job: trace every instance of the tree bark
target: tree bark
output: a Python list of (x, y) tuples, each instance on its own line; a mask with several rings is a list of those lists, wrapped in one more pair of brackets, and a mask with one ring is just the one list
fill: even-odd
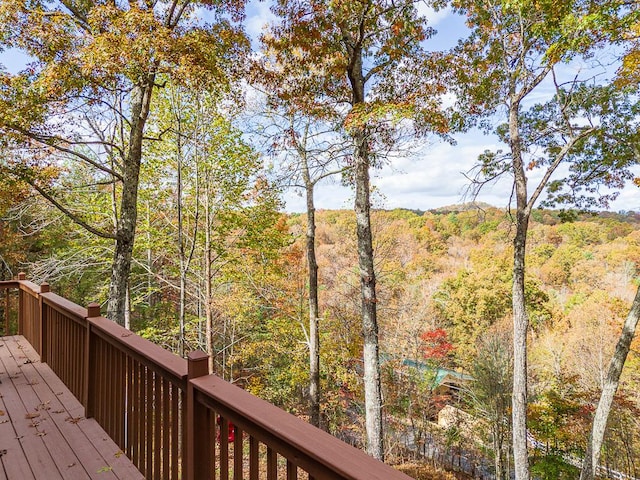
[(514, 466), (516, 480), (529, 480), (529, 469), (527, 443), (527, 342), (528, 320), (525, 301), (525, 262), (526, 246), (529, 217), (526, 176), (523, 163), (521, 139), (519, 129), (519, 102), (512, 102), (509, 113), (510, 146), (511, 150), (514, 175), (517, 207), (516, 216), (516, 232), (514, 240), (513, 278), (512, 295), (513, 319), (513, 377), (512, 410)]
[(205, 257), (204, 261), (205, 265), (205, 306), (206, 324), (205, 328), (206, 332), (206, 349), (208, 357), (208, 361), (209, 373), (215, 373), (215, 361), (213, 335), (213, 308), (212, 261), (211, 228), (212, 224), (210, 182), (208, 170), (205, 174), (205, 185), (204, 189), (205, 193), (204, 205), (205, 211), (205, 238), (204, 253)]
[(306, 244), (306, 249), (308, 268), (309, 295), (308, 299), (309, 309), (309, 362), (310, 367), (309, 382), (309, 395), (310, 421), (315, 427), (320, 427), (320, 359), (318, 289), (318, 268), (315, 250), (315, 232), (316, 228), (315, 219), (314, 192), (314, 185), (310, 177), (307, 159), (303, 158), (303, 174), (306, 192), (307, 221)]
[(120, 216), (117, 226), (115, 248), (111, 271), (111, 279), (107, 311), (107, 316), (119, 324), (125, 326), (126, 294), (128, 288), (137, 219), (137, 203), (144, 128), (148, 118), (155, 75), (150, 74), (144, 83), (134, 86), (131, 95), (131, 127), (128, 150), (123, 167), (122, 195), (120, 205)]
[[(353, 128), (352, 137), (354, 142), (355, 178), (355, 207), (357, 235), (357, 246), (359, 262), (361, 293), (361, 308), (363, 339), (364, 386), (365, 400), (365, 422), (367, 441), (367, 453), (380, 461), (384, 461), (384, 445), (382, 415), (382, 396), (380, 374), (377, 311), (376, 284), (370, 214), (370, 147), (368, 141), (366, 124)], [(350, 60), (347, 73), (352, 92), (352, 107), (365, 103), (365, 79), (363, 73), (362, 47), (360, 41), (347, 45)]]
[(599, 402), (595, 412), (590, 435), (583, 463), (580, 480), (593, 480), (595, 476), (610, 410), (618, 387), (620, 378), (640, 317), (640, 287), (637, 292), (628, 315), (626, 319), (614, 353), (611, 360)]
[(382, 400), (379, 357), (377, 312), (376, 283), (374, 265), (370, 210), (369, 161), (365, 133), (364, 129), (360, 129), (354, 137), (356, 143), (355, 166), (356, 193), (355, 204), (357, 231), (357, 244), (360, 274), (361, 294), (361, 307), (364, 347), (363, 354), (364, 368), (365, 418), (367, 437), (367, 452), (376, 459), (384, 461), (382, 413)]

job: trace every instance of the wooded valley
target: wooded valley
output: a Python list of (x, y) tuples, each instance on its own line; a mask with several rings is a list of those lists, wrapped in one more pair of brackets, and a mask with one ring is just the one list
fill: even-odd
[[(494, 455), (492, 439), (497, 437), (506, 463), (510, 443), (509, 424), (511, 387), (511, 272), (513, 220), (509, 213), (497, 208), (460, 205), (429, 212), (402, 210), (373, 212), (379, 311), (387, 457), (396, 462), (416, 458), (420, 445), (436, 441), (447, 453), (435, 460), (446, 466), (458, 448), (480, 465)], [(575, 215), (569, 222), (557, 211), (535, 209), (529, 235), (527, 306), (532, 325), (529, 337), (530, 359), (529, 431), (540, 444), (532, 458), (532, 471), (540, 478), (576, 478), (578, 469), (561, 459), (565, 456), (583, 457), (592, 415), (621, 327), (637, 288), (635, 277), (640, 260), (640, 216), (634, 212)], [(251, 244), (235, 231), (216, 264), (211, 291), (213, 338), (217, 374), (282, 407), (308, 419), (308, 321), (305, 246), (306, 220), (302, 214), (274, 214)], [(363, 442), (362, 345), (353, 212), (345, 211), (320, 211), (316, 214), (320, 320), (321, 425), (336, 436), (360, 446)], [(142, 226), (138, 245), (131, 280), (131, 329), (176, 352), (207, 348), (202, 252), (198, 244), (185, 279), (184, 311), (180, 302), (179, 245), (175, 225), (166, 222), (169, 204), (150, 211), (151, 233)], [(41, 200), (33, 199), (4, 214), (7, 219), (20, 210), (22, 217), (3, 222), (4, 275), (21, 267), (38, 281), (48, 279), (54, 290), (81, 304), (106, 296), (109, 262), (107, 242), (87, 244), (89, 238)], [(640, 452), (640, 358), (637, 338), (625, 367), (608, 426), (602, 461), (610, 468), (637, 477)], [(471, 375), (476, 381), (464, 385), (461, 392), (439, 389), (434, 372), (440, 367)], [(437, 425), (438, 413), (447, 404), (474, 415), (473, 423)]]

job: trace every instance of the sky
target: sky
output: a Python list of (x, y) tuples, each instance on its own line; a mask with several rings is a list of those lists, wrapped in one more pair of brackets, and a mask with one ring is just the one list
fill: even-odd
[[(502, 148), (495, 137), (483, 135), (479, 130), (454, 136), (455, 146), (433, 138), (418, 153), (406, 158), (397, 158), (380, 169), (372, 171), (373, 199), (374, 207), (387, 209), (402, 208), (425, 210), (462, 203), (471, 199), (467, 194), (469, 183), (465, 176), (473, 166), (479, 154), (487, 150)], [(439, 32), (429, 40), (430, 47), (436, 50), (452, 47), (465, 32), (464, 20), (446, 10), (435, 12), (424, 5), (421, 11), (429, 20), (429, 24)], [(318, 185), (316, 192), (316, 207), (322, 209), (349, 209), (353, 207), (353, 190), (336, 182), (327, 181)], [(269, 9), (269, 2), (249, 0), (245, 25), (247, 32), (257, 46), (257, 40), (266, 23), (275, 20)], [(496, 184), (487, 186), (476, 199), (501, 208), (508, 206), (511, 192), (511, 183), (508, 178)], [(629, 210), (640, 211), (640, 190), (634, 186), (629, 186), (620, 193), (619, 197), (609, 208), (614, 211)], [(9, 49), (0, 53), (0, 62), (10, 73), (22, 69), (29, 59), (19, 51)], [(285, 209), (290, 212), (301, 212), (305, 210), (305, 199), (297, 192), (291, 191), (284, 194)], [(534, 176), (530, 183), (536, 182)]]

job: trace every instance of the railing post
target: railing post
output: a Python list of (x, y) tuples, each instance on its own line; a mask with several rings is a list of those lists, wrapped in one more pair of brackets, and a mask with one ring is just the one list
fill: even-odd
[(48, 320), (45, 311), (45, 303), (44, 305), (42, 294), (50, 292), (50, 286), (47, 282), (43, 282), (40, 287), (39, 304), (40, 326), (40, 361), (44, 363), (48, 362), (48, 347), (47, 343), (48, 337)]
[(10, 308), (10, 292), (9, 288), (4, 290), (5, 296), (5, 307), (4, 311), (5, 315), (4, 321), (5, 319), (5, 326), (4, 335), (6, 336), (10, 335), (10, 316), (9, 312)]
[(195, 351), (188, 354), (188, 371), (186, 417), (186, 443), (185, 447), (186, 453), (186, 480), (206, 480), (212, 477), (212, 466), (211, 459), (213, 454), (210, 435), (207, 427), (210, 425), (209, 416), (209, 409), (195, 401), (195, 389), (189, 380), (208, 375), (208, 357), (203, 351)]
[[(24, 335), (24, 318), (25, 314), (24, 295), (23, 291), (19, 287), (18, 294), (18, 335)], [(20, 272), (17, 277), (18, 280), (26, 280), (26, 273)]]
[(101, 317), (100, 308), (100, 304), (93, 302), (87, 306), (87, 317), (85, 338), (84, 359), (83, 384), (83, 393), (81, 402), (85, 408), (85, 417), (88, 418), (93, 417), (93, 407), (94, 401), (93, 394), (90, 390), (90, 378), (92, 361), (91, 340), (91, 325), (90, 318)]

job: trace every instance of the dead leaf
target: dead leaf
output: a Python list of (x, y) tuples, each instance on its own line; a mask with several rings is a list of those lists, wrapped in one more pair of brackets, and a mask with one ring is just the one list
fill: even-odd
[(82, 417), (68, 417), (64, 420), (66, 421), (73, 424), (77, 424), (79, 422), (84, 418)]
[(70, 463), (72, 464), (68, 464), (67, 467), (70, 468), (76, 466), (76, 463)]
[(38, 431), (37, 436), (43, 437), (44, 436), (46, 436), (46, 432), (39, 432)]
[(103, 466), (105, 467), (101, 467), (97, 472), (98, 473), (103, 473), (108, 472), (112, 470), (112, 467), (110, 466)]
[(56, 411), (52, 411), (51, 413), (56, 414), (64, 413), (66, 411), (64, 410), (54, 410)]
[(5, 414), (6, 413), (2, 410), (0, 410), (0, 416), (4, 416)]
[(35, 412), (33, 413), (29, 413), (25, 414), (25, 418), (27, 419), (31, 419), (36, 418), (40, 416), (40, 413)]
[(123, 454), (123, 452), (122, 451), (118, 451), (113, 455), (117, 458), (120, 458)]

